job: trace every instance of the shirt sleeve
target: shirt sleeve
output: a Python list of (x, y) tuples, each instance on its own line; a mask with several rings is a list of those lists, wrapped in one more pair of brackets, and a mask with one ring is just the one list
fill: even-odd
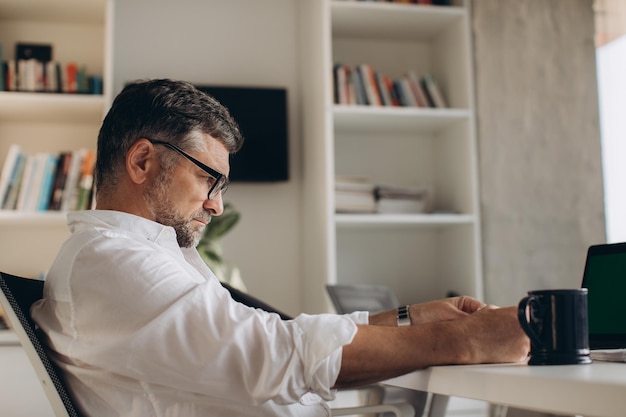
[(342, 347), (352, 341), (357, 331), (356, 322), (352, 316), (322, 315), (308, 315), (302, 314), (294, 320), (301, 330), (301, 334), (294, 340), (296, 348), (306, 365), (305, 372), (305, 383), (314, 392), (327, 400), (333, 399), (334, 395), (331, 389), (334, 385), (339, 373), (342, 354)]

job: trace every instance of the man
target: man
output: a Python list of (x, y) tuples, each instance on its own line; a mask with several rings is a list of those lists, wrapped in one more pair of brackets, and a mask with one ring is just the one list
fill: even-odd
[(68, 222), (72, 235), (60, 251), (47, 277), (43, 300), (32, 308), (33, 317), (47, 335), (55, 359), (67, 378), (68, 385), (81, 411), (88, 416), (329, 416), (326, 400), (333, 398), (333, 388), (353, 386), (378, 381), (435, 364), (519, 361), (527, 355), (528, 343), (517, 322), (515, 309), (489, 307), (467, 296), (411, 306), (405, 311), (393, 311), (370, 316), (362, 311), (351, 315), (301, 315), (292, 320), (236, 303), (198, 256), (195, 247), (212, 216), (219, 216), (223, 210), (222, 195), (228, 186), (229, 154), (239, 150), (243, 141), (236, 124), (223, 106), (188, 83), (168, 80), (154, 80), (131, 83), (117, 96), (99, 132), (96, 170), (97, 210), (69, 213)]

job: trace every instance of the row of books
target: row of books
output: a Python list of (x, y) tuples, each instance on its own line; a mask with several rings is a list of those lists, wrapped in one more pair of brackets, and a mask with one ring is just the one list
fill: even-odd
[(340, 213), (391, 213), (418, 214), (426, 212), (428, 192), (425, 187), (415, 186), (377, 185), (365, 177), (337, 176), (335, 180), (335, 212)]
[(15, 91), (36, 92), (102, 94), (103, 89), (101, 76), (88, 76), (86, 67), (72, 62), (65, 64), (53, 61), (43, 62), (33, 59), (26, 60), (10, 60), (2, 62), (2, 75), (0, 75), (0, 91)]
[(369, 64), (361, 64), (354, 66), (337, 63), (334, 67), (333, 75), (334, 83), (334, 99), (336, 104), (353, 105), (392, 106), (415, 107), (447, 108), (447, 103), (434, 77), (430, 74), (419, 77), (413, 70), (409, 70), (399, 78), (393, 79), (388, 75), (374, 70)]
[(0, 91), (16, 91), (37, 92), (103, 94), (102, 76), (88, 74), (86, 66), (74, 62), (62, 63), (51, 60), (44, 60), (33, 58), (17, 58), (3, 59), (2, 48), (0, 44)]
[(26, 153), (18, 145), (12, 144), (9, 149), (0, 176), (0, 201), (2, 210), (36, 211), (57, 210), (67, 211), (88, 209), (92, 207), (93, 193), (93, 175), (95, 160), (95, 151), (90, 149), (82, 149), (51, 154), (46, 152)]

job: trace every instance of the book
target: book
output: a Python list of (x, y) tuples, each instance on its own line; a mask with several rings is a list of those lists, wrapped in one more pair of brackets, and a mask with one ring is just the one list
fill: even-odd
[(91, 204), (91, 195), (93, 184), (93, 176), (95, 161), (95, 151), (88, 149), (82, 162), (81, 167), (78, 192), (78, 199), (77, 201), (76, 210), (82, 210), (89, 209)]
[(355, 176), (336, 176), (335, 181), (335, 211), (338, 213), (372, 213), (376, 211), (376, 203), (374, 195), (375, 186), (368, 178)]
[(422, 80), (422, 84), (427, 93), (430, 98), (433, 107), (440, 108), (446, 108), (447, 104), (434, 78), (431, 74), (426, 74)]
[(4, 62), (0, 62), (0, 72), (2, 72), (3, 78), (3, 86), (2, 84), (3, 91), (7, 91), (8, 89), (8, 82), (7, 77), (8, 69), (8, 65), (7, 61), (2, 61)]
[(381, 106), (382, 102), (380, 97), (380, 93), (377, 85), (374, 72), (370, 65), (366, 64), (361, 64), (357, 66), (357, 71), (360, 73), (364, 88), (367, 99), (367, 104), (374, 106)]
[(72, 153), (70, 152), (61, 152), (58, 158), (55, 173), (55, 177), (53, 181), (52, 191), (50, 195), (50, 199), (48, 205), (48, 209), (57, 211), (61, 209), (62, 205), (63, 197), (71, 161)]
[(81, 65), (78, 69), (76, 75), (76, 82), (77, 88), (76, 92), (81, 93), (87, 93), (89, 90), (88, 77), (87, 73), (87, 69), (85, 65)]
[(89, 91), (92, 94), (99, 95), (103, 94), (103, 80), (101, 76), (97, 75), (92, 75), (88, 77)]
[(27, 207), (29, 199), (31, 195), (31, 187), (34, 180), (37, 160), (34, 155), (26, 154), (25, 157), (24, 166), (20, 182), (19, 190), (16, 201), (11, 208), (15, 210), (25, 210)]
[(376, 212), (376, 203), (373, 197), (357, 192), (335, 192), (335, 211), (338, 213), (372, 213)]
[(414, 71), (408, 71), (406, 75), (407, 80), (411, 90), (415, 98), (418, 107), (432, 107), (429, 102), (428, 97), (425, 92), (423, 88), (419, 78)]
[(65, 70), (64, 75), (65, 75), (63, 83), (63, 91), (67, 93), (78, 93), (78, 73), (79, 69), (76, 63), (71, 62), (65, 65)]
[(426, 204), (425, 200), (390, 198), (382, 198), (377, 200), (377, 213), (402, 214), (417, 214), (424, 213), (426, 208)]
[(2, 44), (0, 44), (0, 91), (4, 91), (6, 89), (4, 64), (3, 51)]
[(377, 204), (377, 212), (382, 213), (410, 213), (415, 214), (426, 212), (427, 195), (427, 191), (425, 187), (419, 187), (380, 185), (376, 187), (375, 193)]
[(335, 178), (335, 190), (344, 191), (353, 191), (360, 192), (373, 193), (375, 189), (375, 186), (368, 177), (360, 176), (337, 175)]
[(17, 91), (18, 87), (17, 88), (18, 83), (17, 76), (17, 62), (13, 59), (9, 59), (7, 62), (7, 69), (5, 74), (6, 80), (6, 91)]
[(334, 103), (339, 104), (341, 103), (340, 93), (342, 88), (340, 78), (339, 71), (340, 73), (341, 64), (335, 64), (333, 67), (333, 83), (334, 89), (333, 91)]
[(349, 79), (349, 67), (341, 64), (337, 64), (334, 69), (335, 89), (335, 104), (352, 104)]
[(362, 75), (360, 71), (355, 68), (352, 72), (353, 76), (353, 82), (356, 93), (356, 97), (355, 104), (363, 105), (367, 105), (368, 103), (367, 95), (365, 89), (365, 82)]
[(376, 71), (374, 74), (377, 87), (378, 87), (379, 93), (381, 99), (382, 105), (387, 106), (391, 106), (393, 105), (390, 93), (384, 80), (384, 75)]
[(58, 156), (51, 154), (45, 154), (42, 159), (43, 171), (36, 208), (39, 211), (44, 211), (48, 209), (51, 193), (52, 195), (53, 186), (57, 164)]
[(415, 95), (411, 87), (409, 79), (405, 75), (398, 81), (399, 87), (399, 91), (403, 100), (403, 105), (409, 107), (419, 107), (419, 104)]
[(15, 164), (13, 168), (10, 176), (2, 203), (2, 208), (7, 210), (14, 209), (17, 202), (20, 187), (23, 174), (26, 156), (21, 152), (18, 153)]
[(392, 106), (399, 106), (400, 102), (396, 93), (396, 91), (394, 87), (394, 84), (390, 76), (385, 74), (384, 76), (383, 74), (383, 82), (387, 91)]
[(44, 70), (44, 90), (48, 92), (60, 92), (59, 83), (59, 64), (53, 61), (49, 61), (45, 63)]
[(15, 209), (23, 211), (34, 211), (38, 210), (39, 202), (48, 163), (49, 153), (39, 152), (39, 153), (27, 155), (26, 162), (18, 199)]
[(63, 211), (75, 210), (77, 205), (79, 184), (80, 178), (80, 173), (83, 159), (86, 153), (86, 149), (78, 149), (72, 151), (66, 182), (63, 192), (62, 198), (61, 209)]
[(400, 80), (394, 80), (392, 81), (393, 85), (393, 88), (398, 101), (399, 105), (404, 107), (409, 106), (409, 105), (407, 101), (407, 97), (405, 96), (404, 89), (402, 85), (402, 80), (398, 79)]
[(6, 193), (11, 181), (15, 174), (16, 165), (18, 164), (18, 160), (21, 156), (21, 151), (20, 147), (16, 144), (10, 145), (6, 155), (5, 160), (0, 173), (0, 207), (2, 207)]

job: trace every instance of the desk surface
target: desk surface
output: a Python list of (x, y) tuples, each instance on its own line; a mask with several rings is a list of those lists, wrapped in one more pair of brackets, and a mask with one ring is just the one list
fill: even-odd
[(390, 385), (448, 395), (477, 399), (499, 404), (552, 413), (604, 417), (624, 417), (626, 408), (626, 363), (596, 362), (586, 365), (530, 366), (523, 364), (472, 365), (466, 366), (443, 366), (430, 368), (386, 381)]

